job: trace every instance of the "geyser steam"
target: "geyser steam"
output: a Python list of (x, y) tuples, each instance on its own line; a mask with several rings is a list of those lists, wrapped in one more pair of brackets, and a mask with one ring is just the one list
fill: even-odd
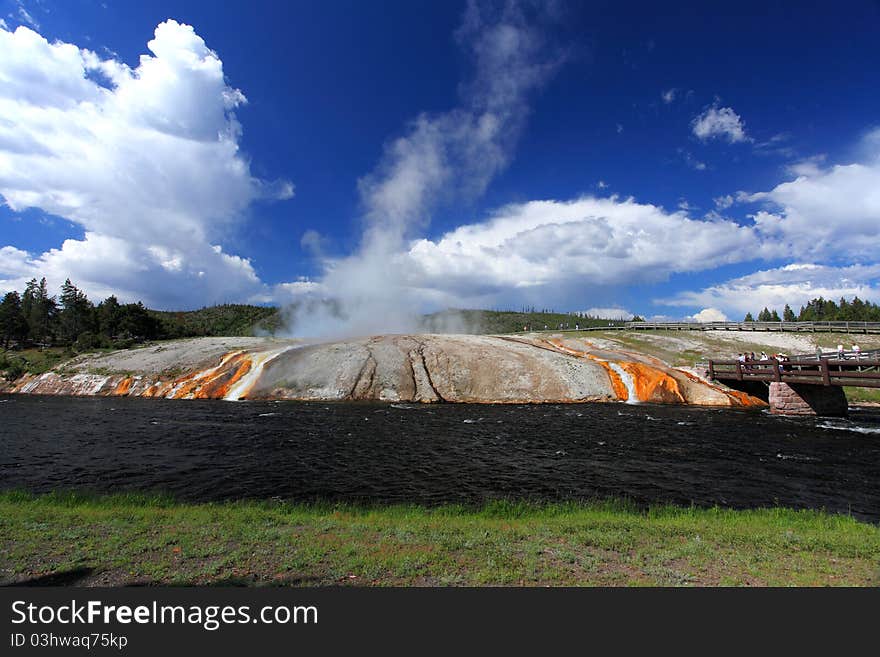
[[(496, 174), (506, 166), (528, 113), (528, 99), (554, 72), (563, 58), (548, 48), (540, 27), (549, 20), (545, 10), (510, 0), (500, 7), (471, 1), (454, 36), (474, 67), (469, 79), (460, 86), (460, 105), (439, 115), (422, 114), (410, 123), (404, 135), (386, 144), (382, 157), (374, 171), (358, 181), (363, 211), (363, 233), (358, 251), (344, 258), (321, 258), (323, 273), (319, 281), (308, 286), (291, 311), (290, 333), (298, 336), (333, 337), (418, 331), (420, 313), (457, 304), (461, 300), (418, 284), (418, 265), (409, 253), (409, 240), (428, 226), (432, 209), (439, 203), (479, 197)], [(310, 231), (310, 243), (317, 237)], [(465, 327), (448, 326), (449, 331)]]

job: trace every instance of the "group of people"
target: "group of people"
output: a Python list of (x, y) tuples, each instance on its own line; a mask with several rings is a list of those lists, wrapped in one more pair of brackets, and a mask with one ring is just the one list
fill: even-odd
[(768, 363), (774, 361), (777, 363), (780, 371), (785, 371), (786, 367), (785, 363), (789, 362), (789, 355), (782, 353), (778, 353), (770, 355), (761, 350), (760, 355), (756, 355), (755, 352), (746, 352), (738, 354), (737, 360), (745, 365), (745, 369), (752, 369), (755, 367), (744, 364), (756, 362), (764, 362)]
[[(849, 358), (842, 344), (837, 344), (837, 360), (845, 360)], [(851, 351), (853, 356), (856, 360), (860, 360), (861, 356), (861, 350), (859, 345), (853, 343)], [(816, 350), (817, 359), (821, 360), (825, 355), (820, 345)]]
[[(558, 323), (556, 327), (557, 330), (570, 330), (570, 323), (566, 322), (564, 323)], [(527, 332), (532, 330), (531, 324), (525, 324), (522, 330)], [(580, 326), (578, 322), (574, 326), (574, 330), (580, 330)], [(547, 324), (543, 324), (543, 330), (548, 330), (549, 328)]]

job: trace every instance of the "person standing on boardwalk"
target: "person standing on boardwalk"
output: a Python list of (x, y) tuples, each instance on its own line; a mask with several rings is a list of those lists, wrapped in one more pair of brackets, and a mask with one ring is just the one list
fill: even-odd
[(842, 344), (838, 344), (837, 346), (837, 350), (838, 354), (837, 353), (838, 360), (842, 360), (845, 359), (845, 354), (844, 349)]

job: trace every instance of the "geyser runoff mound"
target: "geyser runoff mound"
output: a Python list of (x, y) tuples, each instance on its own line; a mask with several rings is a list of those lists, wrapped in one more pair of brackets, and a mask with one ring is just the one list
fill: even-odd
[(317, 344), (254, 338), (202, 338), (174, 341), (148, 347), (74, 359), (55, 371), (39, 375), (27, 375), (0, 390), (14, 393), (153, 397), (178, 399), (275, 400), (363, 400), (413, 402), (504, 403), (566, 403), (596, 401), (653, 402), (742, 407), (764, 405), (758, 399), (710, 383), (649, 356), (597, 348), (586, 340), (568, 337), (441, 335), (384, 335)]

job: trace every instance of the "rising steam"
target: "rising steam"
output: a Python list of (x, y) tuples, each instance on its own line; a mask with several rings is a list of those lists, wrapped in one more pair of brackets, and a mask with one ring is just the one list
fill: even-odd
[[(358, 250), (345, 258), (322, 258), (323, 274), (319, 282), (312, 284), (290, 312), (290, 333), (301, 336), (334, 337), (424, 330), (419, 321), (420, 313), (455, 303), (455, 299), (435, 290), (419, 289), (408, 273), (408, 242), (428, 226), (432, 211), (438, 203), (479, 197), (496, 174), (506, 166), (528, 114), (528, 98), (551, 76), (563, 58), (546, 44), (542, 27), (550, 18), (545, 11), (510, 0), (499, 7), (470, 1), (455, 37), (459, 46), (467, 55), (472, 67), (469, 79), (459, 86), (460, 106), (438, 115), (421, 114), (410, 123), (404, 135), (388, 143), (375, 170), (358, 181), (363, 211), (363, 232)], [(450, 325), (433, 325), (430, 329), (454, 332), (468, 329), (448, 315)], [(317, 242), (311, 230), (308, 243)]]

